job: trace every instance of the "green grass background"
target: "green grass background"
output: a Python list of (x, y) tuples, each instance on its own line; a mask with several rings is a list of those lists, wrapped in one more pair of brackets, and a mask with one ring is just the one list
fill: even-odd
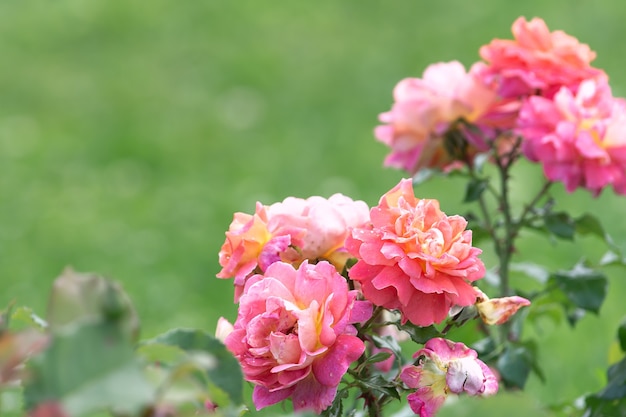
[[(495, 37), (510, 37), (510, 25), (519, 15), (544, 17), (551, 29), (562, 29), (587, 43), (599, 54), (595, 64), (609, 72), (615, 95), (626, 95), (626, 3), (620, 0), (592, 1), (573, 0), (508, 2), (491, 0), (398, 1), (202, 1), (10, 0), (0, 4), (0, 306), (14, 300), (44, 314), (49, 285), (65, 266), (99, 273), (120, 280), (134, 301), (143, 323), (143, 337), (149, 337), (173, 327), (198, 327), (212, 331), (219, 315), (235, 320), (231, 281), (217, 279), (217, 254), (234, 211), (253, 212), (256, 200), (268, 204), (290, 196), (330, 195), (338, 191), (372, 205), (405, 174), (381, 166), (387, 149), (372, 138), (377, 114), (390, 108), (392, 87), (403, 77), (420, 75), (429, 63), (458, 59), (467, 66), (478, 59), (478, 48)], [(463, 399), (442, 409), (441, 416), (546, 416), (540, 405), (567, 401), (601, 387), (615, 330), (626, 310), (621, 296), (626, 289), (621, 269), (607, 270), (611, 280), (607, 301), (598, 317), (585, 317), (575, 330), (548, 322), (527, 331), (539, 340), (547, 384), (531, 377), (525, 393), (511, 393), (487, 400)], [(554, 245), (530, 234), (520, 243), (517, 261), (546, 263), (552, 268), (567, 268), (583, 256), (596, 261), (602, 252), (601, 242), (590, 238)], [(555, 191), (561, 208), (578, 214), (589, 210), (599, 217), (621, 247), (626, 246), (625, 199), (608, 192), (594, 200), (585, 191), (567, 195), (559, 184)], [(437, 180), (416, 189), (419, 197), (439, 199), (448, 214), (464, 211), (462, 182)], [(514, 200), (521, 204), (538, 186), (542, 177), (535, 165), (515, 173)], [(485, 247), (485, 262), (493, 267), (494, 258)], [(514, 284), (524, 286), (522, 276)]]

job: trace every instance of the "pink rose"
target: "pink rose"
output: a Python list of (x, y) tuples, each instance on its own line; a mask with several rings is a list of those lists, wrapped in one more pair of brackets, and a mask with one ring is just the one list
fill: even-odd
[[(385, 161), (385, 165), (400, 168), (414, 174), (422, 168), (446, 168), (464, 156), (451, 154), (444, 145), (444, 135), (451, 125), (461, 118), (471, 123), (483, 116), (492, 108), (496, 99), (496, 94), (471, 73), (467, 73), (461, 63), (454, 61), (447, 63), (432, 64), (424, 71), (422, 79), (408, 78), (399, 82), (394, 89), (394, 103), (392, 109), (388, 112), (380, 114), (379, 118), (384, 124), (375, 129), (375, 137), (392, 149)], [(481, 140), (469, 135), (470, 152), (476, 150), (486, 150), (488, 146)], [(462, 149), (468, 144), (458, 144), (459, 152), (468, 150)]]
[(478, 257), (482, 250), (472, 246), (472, 232), (465, 229), (468, 223), (462, 216), (448, 216), (440, 210), (438, 200), (419, 199), (414, 196), (411, 179), (404, 179), (382, 197), (378, 205), (370, 210), (371, 225), (353, 229), (352, 234), (346, 241), (346, 247), (359, 260), (349, 271), (350, 278), (360, 283), (364, 296), (374, 304), (390, 309), (400, 309), (403, 322), (409, 321), (420, 326), (426, 326), (445, 320), (452, 305), (468, 306), (474, 304), (476, 295), (470, 283), (483, 277), (486, 269)]
[(546, 177), (550, 180), (564, 182), (567, 191), (571, 192), (580, 187), (590, 190), (594, 195), (598, 195), (605, 186), (611, 185), (618, 194), (626, 194), (626, 106), (623, 100), (613, 98), (605, 76), (583, 81), (575, 94), (567, 88), (561, 88), (552, 99), (541, 97), (530, 97), (525, 103), (520, 111), (518, 133), (524, 137), (523, 152), (529, 160), (542, 163)]
[(247, 281), (244, 292), (240, 299), (238, 316), (231, 333), (226, 337), (225, 344), (240, 362), (246, 380), (255, 384), (253, 400), (258, 410), (291, 397), (295, 411), (309, 409), (319, 413), (332, 403), (340, 380), (352, 362), (359, 358), (365, 348), (363, 341), (356, 337), (356, 330), (352, 324), (367, 320), (372, 314), (371, 303), (356, 300), (357, 291), (349, 291), (346, 281), (330, 263), (323, 261), (313, 265), (304, 260), (297, 270), (290, 264), (277, 262), (269, 266), (264, 275), (254, 275)]
[(448, 393), (460, 394), (464, 392), (472, 396), (486, 396), (495, 394), (498, 389), (498, 383), (494, 374), (485, 363), (477, 358), (477, 353), (462, 343), (457, 343), (441, 338), (435, 338), (428, 341), (421, 350), (415, 353), (414, 358), (419, 358), (417, 365), (411, 365), (404, 368), (400, 376), (409, 389), (417, 389), (407, 397), (411, 409), (421, 417), (433, 417), (447, 397)]
[(350, 228), (362, 225), (369, 220), (368, 207), (363, 201), (355, 201), (341, 194), (336, 194), (327, 199), (315, 196), (307, 199), (288, 197), (282, 202), (267, 206), (257, 203), (255, 215), (236, 213), (219, 254), (219, 260), (222, 270), (217, 274), (218, 278), (235, 278), (235, 302), (240, 297), (247, 278), (254, 273), (263, 273), (272, 263), (280, 261), (287, 262), (297, 266), (306, 259), (312, 263), (322, 259), (332, 263), (338, 271), (342, 270), (349, 256), (344, 247), (345, 238), (348, 236)]
[(480, 48), (480, 55), (489, 65), (483, 73), (486, 80), (494, 81), (499, 84), (499, 94), (504, 97), (516, 97), (534, 94), (538, 90), (541, 95), (550, 97), (562, 86), (574, 88), (585, 79), (600, 75), (602, 71), (590, 66), (596, 55), (586, 44), (582, 44), (575, 38), (561, 31), (550, 32), (544, 21), (538, 18), (527, 21), (522, 16), (513, 23), (512, 30), (515, 40), (493, 39), (491, 43)]

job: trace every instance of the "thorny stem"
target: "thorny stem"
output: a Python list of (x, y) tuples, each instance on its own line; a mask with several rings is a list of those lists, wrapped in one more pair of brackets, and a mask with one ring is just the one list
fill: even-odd
[[(510, 151), (504, 154), (500, 154), (493, 148), (495, 160), (499, 175), (499, 192), (494, 193), (498, 202), (498, 208), (503, 215), (502, 232), (499, 236), (496, 230), (497, 226), (492, 223), (487, 206), (482, 196), (479, 200), (482, 214), (486, 224), (486, 228), (494, 242), (494, 247), (499, 263), (498, 273), (499, 277), (499, 297), (506, 297), (511, 295), (510, 280), (510, 264), (515, 245), (515, 241), (521, 228), (525, 223), (528, 215), (533, 213), (536, 205), (547, 194), (552, 182), (547, 180), (529, 204), (525, 206), (517, 219), (513, 218), (510, 196), (509, 184), (511, 167), (515, 160), (521, 144), (519, 136)], [(510, 336), (511, 322), (502, 324), (500, 334), (502, 343), (506, 343)]]

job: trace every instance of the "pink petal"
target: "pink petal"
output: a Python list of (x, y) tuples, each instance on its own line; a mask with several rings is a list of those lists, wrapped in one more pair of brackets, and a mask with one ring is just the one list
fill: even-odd
[(294, 389), (293, 387), (288, 388), (271, 392), (266, 388), (257, 384), (254, 388), (253, 393), (252, 399), (257, 411), (268, 406), (275, 404), (284, 400), (288, 398), (292, 393)]
[(351, 363), (358, 359), (365, 350), (365, 346), (362, 340), (353, 336), (340, 335), (333, 346), (322, 358), (318, 359), (313, 363), (312, 370), (315, 377), (321, 384), (329, 386), (334, 386), (338, 385), (341, 379), (346, 372)]

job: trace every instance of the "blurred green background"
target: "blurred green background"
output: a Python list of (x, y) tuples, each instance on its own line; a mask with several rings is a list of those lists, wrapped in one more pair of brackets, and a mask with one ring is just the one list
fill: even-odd
[[(235, 320), (231, 282), (214, 278), (219, 269), (217, 255), (234, 211), (253, 212), (256, 200), (269, 204), (291, 195), (304, 197), (341, 192), (372, 205), (405, 174), (381, 167), (387, 149), (372, 137), (378, 114), (391, 106), (391, 89), (402, 77), (419, 76), (429, 63), (458, 59), (468, 66), (478, 59), (478, 48), (495, 37), (510, 37), (510, 25), (519, 15), (544, 17), (551, 29), (562, 29), (588, 44), (599, 53), (595, 65), (608, 71), (615, 95), (626, 95), (626, 3), (620, 0), (596, 2), (577, 0), (508, 2), (491, 0), (430, 2), (402, 0), (387, 2), (361, 1), (270, 2), (250, 1), (186, 1), (25, 0), (0, 2), (0, 304), (30, 305), (43, 315), (50, 283), (68, 264), (80, 272), (94, 271), (121, 281), (134, 301), (143, 323), (143, 337), (149, 337), (173, 327), (198, 327), (212, 331), (219, 315)], [(490, 400), (463, 399), (442, 409), (441, 416), (506, 416), (547, 415), (539, 405), (567, 401), (601, 387), (616, 327), (626, 311), (621, 297), (626, 290), (621, 270), (607, 270), (612, 280), (609, 295), (600, 315), (583, 319), (575, 330), (548, 322), (527, 331), (539, 340), (547, 384), (531, 376), (526, 393), (506, 394)], [(590, 238), (556, 245), (530, 234), (520, 243), (517, 261), (547, 263), (552, 268), (568, 268), (582, 256), (596, 261), (603, 251), (601, 242)], [(582, 191), (569, 195), (558, 185), (559, 206), (576, 214), (589, 211), (600, 217), (621, 247), (626, 247), (625, 199), (607, 192), (597, 199)], [(462, 182), (436, 180), (417, 189), (418, 197), (439, 198), (446, 213), (464, 212)], [(518, 171), (514, 185), (514, 199), (521, 204), (540, 183), (538, 166)], [(493, 257), (485, 247), (485, 262), (493, 267)]]

